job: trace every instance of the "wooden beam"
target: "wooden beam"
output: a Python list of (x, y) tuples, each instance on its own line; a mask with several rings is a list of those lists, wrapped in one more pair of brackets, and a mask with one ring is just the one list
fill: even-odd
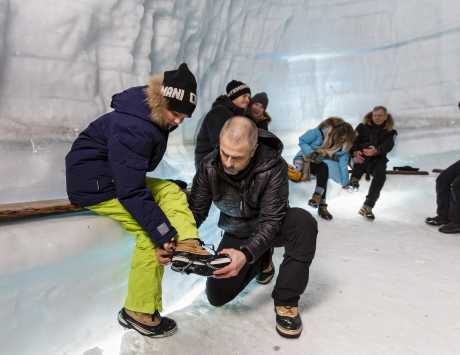
[(46, 215), (70, 212), (82, 211), (83, 208), (74, 205), (67, 199), (57, 199), (53, 200), (47, 200), (27, 202), (20, 203), (0, 204), (0, 221), (7, 221), (26, 217)]

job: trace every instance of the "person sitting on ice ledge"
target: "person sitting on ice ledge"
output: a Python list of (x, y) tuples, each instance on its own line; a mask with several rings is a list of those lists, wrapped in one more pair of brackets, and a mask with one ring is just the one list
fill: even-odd
[(124, 327), (133, 329), (146, 336), (161, 337), (172, 335), (177, 329), (176, 323), (171, 319), (159, 316), (162, 309), (162, 284), (163, 267), (158, 260), (159, 251), (188, 253), (200, 257), (206, 261), (203, 273), (209, 273), (230, 261), (225, 254), (217, 257), (202, 248), (194, 218), (188, 206), (185, 193), (174, 182), (146, 177), (146, 173), (155, 169), (165, 153), (169, 133), (183, 122), (185, 118), (191, 116), (196, 106), (197, 82), (185, 63), (177, 69), (153, 76), (147, 86), (133, 87), (113, 96), (111, 106), (115, 110), (96, 119), (78, 136), (66, 158), (66, 180), (68, 197), (73, 204), (84, 207), (100, 215), (114, 219), (136, 238), (136, 242), (129, 275), (127, 295), (124, 306), (118, 315), (118, 321)]
[[(285, 247), (284, 257), (279, 270), (279, 274), (272, 294), (276, 316), (276, 329), (281, 336), (294, 338), (299, 337), (302, 331), (302, 324), (298, 308), (299, 300), (307, 285), (309, 276), (309, 267), (315, 255), (317, 231), (317, 223), (310, 213), (300, 208), (289, 208), (288, 193), (287, 164), (281, 156), (283, 145), (275, 135), (263, 129), (258, 129), (253, 121), (246, 117), (236, 116), (226, 121), (219, 135), (219, 146), (203, 159), (193, 180), (190, 198), (190, 207), (199, 226), (206, 219), (212, 202), (220, 210), (219, 227), (225, 231), (217, 251), (229, 255), (232, 261), (229, 265), (214, 272), (213, 276), (207, 279), (206, 292), (209, 302), (214, 306), (221, 306), (231, 301), (243, 290), (250, 281), (261, 274), (272, 277), (275, 271), (269, 250), (274, 247)], [(163, 262), (169, 262), (167, 254)]]
[(439, 232), (449, 234), (455, 234), (460, 233), (460, 161), (457, 161), (446, 169), (442, 171), (436, 180), (436, 192), (437, 214), (433, 217), (428, 217), (424, 220), (428, 225), (437, 226), (439, 227)]
[(374, 220), (375, 216), (372, 209), (373, 209), (379, 197), (386, 180), (386, 168), (388, 160), (387, 155), (393, 149), (397, 132), (394, 128), (394, 121), (392, 116), (384, 106), (375, 106), (372, 111), (366, 114), (362, 122), (356, 128), (356, 138), (351, 150), (353, 158), (353, 167), (351, 175), (350, 182), (348, 187), (350, 191), (355, 191), (359, 189), (359, 182), (362, 176), (367, 173), (373, 176), (365, 201), (358, 213), (370, 220)]

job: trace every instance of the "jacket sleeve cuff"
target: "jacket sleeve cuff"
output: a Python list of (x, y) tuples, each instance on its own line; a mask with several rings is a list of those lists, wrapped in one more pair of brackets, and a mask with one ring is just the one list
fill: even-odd
[(253, 264), (254, 262), (254, 257), (247, 247), (243, 246), (240, 249), (241, 252), (246, 256), (246, 260), (248, 264)]
[(149, 236), (153, 243), (158, 247), (162, 247), (164, 243), (170, 241), (177, 235), (177, 231), (173, 228), (171, 228), (166, 234), (162, 235), (158, 234), (160, 233), (155, 233), (149, 234)]

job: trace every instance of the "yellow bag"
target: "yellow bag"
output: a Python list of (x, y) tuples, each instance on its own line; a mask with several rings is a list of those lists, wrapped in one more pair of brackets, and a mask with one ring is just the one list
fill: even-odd
[(294, 181), (292, 182), (297, 182), (301, 181), (302, 175), (302, 173), (296, 170), (295, 169), (292, 165), (288, 164), (288, 176), (289, 180)]

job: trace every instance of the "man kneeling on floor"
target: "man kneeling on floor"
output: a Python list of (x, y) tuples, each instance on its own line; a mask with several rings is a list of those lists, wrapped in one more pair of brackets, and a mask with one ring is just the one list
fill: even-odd
[(206, 293), (211, 305), (221, 306), (229, 302), (237, 296), (253, 278), (257, 277), (261, 283), (268, 282), (274, 274), (274, 267), (271, 261), (272, 247), (285, 247), (285, 252), (273, 293), (276, 316), (276, 329), (281, 336), (293, 338), (300, 336), (302, 329), (302, 324), (298, 309), (298, 302), (308, 283), (309, 267), (314, 257), (316, 247), (317, 225), (316, 220), (305, 210), (298, 208), (290, 208), (288, 204), (288, 190), (287, 165), (281, 156), (283, 146), (280, 140), (270, 132), (257, 129), (254, 123), (246, 117), (236, 116), (227, 121), (220, 132), (218, 147), (204, 158), (194, 179), (190, 199), (190, 207), (199, 226), (207, 218), (211, 203), (215, 204), (220, 211), (219, 227), (225, 232), (217, 252), (228, 255), (232, 260), (230, 264), (214, 272), (213, 277), (207, 278)]

